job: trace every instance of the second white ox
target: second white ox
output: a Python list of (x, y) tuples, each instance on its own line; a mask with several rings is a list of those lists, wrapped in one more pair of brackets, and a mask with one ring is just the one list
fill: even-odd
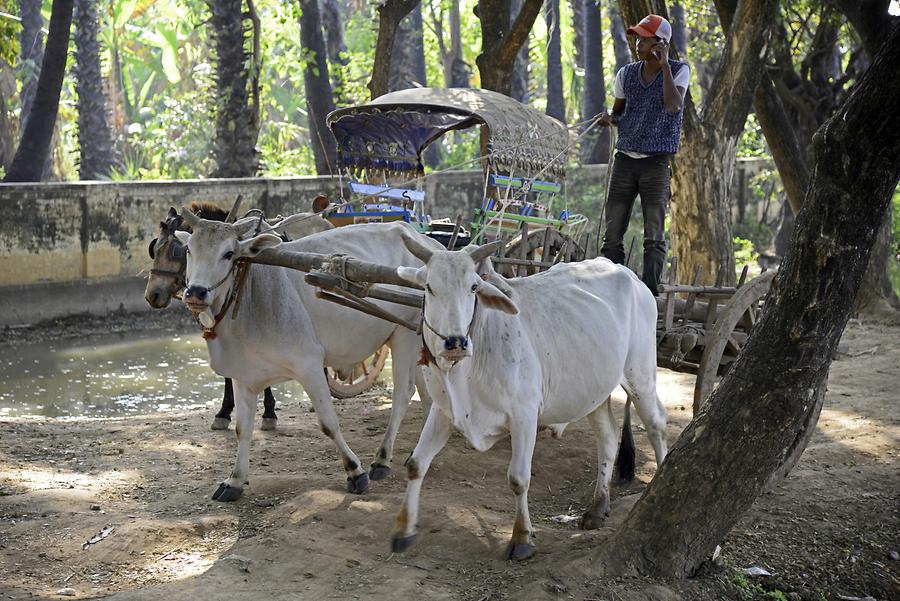
[[(322, 431), (335, 442), (346, 472), (348, 492), (363, 493), (368, 486), (369, 476), (376, 480), (389, 475), (394, 441), (413, 391), (419, 340), (416, 334), (405, 328), (315, 297), (315, 289), (305, 282), (303, 272), (256, 263), (248, 268), (243, 286), (227, 313), (215, 326), (215, 336), (207, 340), (211, 368), (218, 374), (232, 379), (237, 413), (235, 429), (239, 444), (236, 463), (232, 475), (221, 483), (212, 498), (218, 501), (237, 500), (248, 480), (250, 444), (258, 395), (268, 386), (291, 379), (300, 382), (312, 403)], [(183, 217), (194, 233), (176, 231), (176, 235), (187, 248), (185, 302), (196, 315), (206, 311), (218, 316), (236, 284), (235, 262), (282, 243), (276, 235), (264, 234), (242, 239), (254, 229), (253, 219), (232, 224), (201, 219), (184, 210)], [(393, 365), (393, 404), (389, 424), (369, 475), (343, 438), (323, 367), (348, 368), (367, 358), (387, 342), (391, 349)], [(316, 234), (282, 245), (291, 250), (327, 254), (344, 254), (395, 267), (419, 261), (402, 245), (402, 234), (414, 231), (404, 224), (352, 225)], [(391, 306), (393, 312), (406, 320), (415, 321), (419, 309)]]
[(427, 264), (421, 268), (398, 267), (397, 274), (426, 288), (423, 337), (431, 369), (426, 371), (427, 388), (433, 402), (415, 450), (407, 461), (408, 481), (406, 496), (398, 517), (391, 547), (397, 552), (405, 550), (415, 541), (420, 487), (430, 464), (447, 441), (454, 426), (481, 452), (508, 435), (512, 438), (507, 480), (516, 498), (516, 517), (506, 555), (509, 559), (525, 559), (535, 552), (527, 499), (536, 434), (539, 426), (556, 426), (587, 417), (597, 437), (599, 467), (593, 501), (582, 520), (583, 528), (597, 528), (609, 511), (609, 486), (617, 445), (617, 433), (608, 396), (622, 384), (645, 425), (659, 465), (668, 451), (665, 438), (666, 411), (657, 398), (655, 331), (657, 312), (653, 296), (632, 272), (605, 259), (557, 265), (545, 272), (525, 278), (504, 280), (490, 266), (491, 245), (454, 252), (432, 250), (420, 242), (421, 237), (403, 237), (408, 248)]

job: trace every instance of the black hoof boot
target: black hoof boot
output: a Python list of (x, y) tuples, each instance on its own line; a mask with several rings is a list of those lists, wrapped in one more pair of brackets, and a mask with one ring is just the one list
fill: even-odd
[(366, 492), (369, 486), (369, 477), (367, 473), (364, 472), (354, 477), (347, 477), (347, 491), (354, 494), (362, 494)]
[(529, 543), (519, 544), (510, 543), (507, 547), (505, 557), (508, 560), (522, 561), (531, 558), (535, 552), (535, 546)]
[(242, 494), (242, 488), (231, 486), (223, 482), (219, 486), (212, 496), (212, 500), (223, 502), (231, 502), (237, 500)]
[(391, 544), (391, 550), (395, 553), (402, 553), (408, 550), (415, 542), (417, 535), (415, 534), (404, 537), (393, 536)]
[(588, 511), (583, 514), (579, 524), (580, 530), (595, 530), (601, 528), (607, 516), (606, 514), (599, 514)]
[(370, 465), (369, 477), (371, 480), (376, 481), (382, 480), (391, 475), (391, 470), (390, 466), (375, 464)]

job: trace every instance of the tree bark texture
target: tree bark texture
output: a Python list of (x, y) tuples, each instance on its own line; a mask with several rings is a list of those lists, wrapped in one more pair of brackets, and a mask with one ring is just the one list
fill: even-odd
[(253, 64), (253, 55), (246, 50), (245, 29), (242, 10), (243, 0), (208, 0), (211, 15), (210, 22), (215, 45), (216, 61), (216, 136), (214, 145), (215, 169), (211, 175), (215, 177), (237, 178), (255, 176), (259, 169), (259, 155), (256, 145), (259, 131), (258, 120), (251, 97), (251, 70), (256, 70)]
[[(585, 69), (585, 58), (584, 54), (585, 42), (584, 38), (585, 34), (585, 18), (586, 0), (568, 0), (569, 8), (572, 18), (572, 33), (574, 52), (574, 64), (576, 69)], [(595, 2), (591, 4), (599, 10), (598, 4)]]
[(521, 9), (513, 23), (509, 24), (509, 12), (510, 0), (479, 0), (476, 9), (476, 15), (481, 23), (482, 51), (475, 60), (481, 77), (481, 87), (511, 96), (513, 67), (518, 53), (527, 40), (535, 20), (543, 4), (542, 0), (523, 0)]
[(333, 93), (337, 104), (342, 105), (350, 102), (344, 84), (345, 74), (345, 69), (348, 64), (347, 51), (343, 36), (344, 26), (337, 0), (323, 0), (322, 5), (322, 17)]
[(38, 79), (43, 59), (44, 47), (44, 39), (42, 29), (44, 24), (41, 12), (42, 0), (19, 0), (20, 15), (22, 28), (20, 36), (20, 52), (21, 60), (18, 68), (22, 74), (21, 107), (19, 125), (19, 138), (23, 134), (26, 122), (32, 106), (37, 89)]
[(107, 120), (107, 103), (103, 85), (104, 81), (100, 63), (100, 52), (98, 39), (99, 27), (97, 8), (97, 0), (75, 0), (73, 18), (75, 25), (74, 35), (76, 48), (75, 70), (78, 116), (79, 166), (79, 175), (82, 180), (108, 179), (114, 163), (112, 138)]
[(301, 12), (300, 22), (301, 44), (304, 51), (304, 85), (307, 107), (310, 142), (313, 148), (317, 174), (323, 175), (336, 173), (336, 144), (325, 123), (327, 115), (335, 109), (328, 68), (326, 50), (317, 0), (300, 0)]
[(671, 16), (672, 36), (671, 42), (681, 57), (687, 57), (687, 39), (685, 23), (686, 24), (685, 11), (680, 2), (674, 1), (672, 4)]
[(17, 129), (10, 116), (10, 108), (5, 100), (12, 97), (16, 87), (15, 77), (11, 66), (4, 60), (0, 58), (0, 167), (5, 169), (11, 162), (14, 154), (17, 141)]
[(671, 222), (672, 254), (678, 257), (678, 281), (689, 281), (699, 266), (701, 283), (729, 286), (735, 283), (729, 196), (738, 142), (753, 101), (763, 66), (771, 26), (776, 16), (777, 0), (740, 3), (732, 19), (719, 19), (725, 24), (727, 39), (721, 63), (704, 106), (702, 120), (697, 114), (691, 102), (685, 101), (682, 147), (672, 164), (672, 185)]
[(36, 182), (41, 180), (42, 173), (48, 159), (57, 116), (61, 88), (65, 72), (73, 9), (74, 0), (53, 0), (48, 36), (35, 96), (18, 148), (4, 180), (6, 182)]
[[(530, 103), (530, 40), (526, 38), (516, 57), (512, 72), (512, 80), (509, 95), (520, 102), (526, 104)], [(509, 18), (511, 24), (521, 10), (523, 0), (511, 0)]]
[(427, 87), (427, 79), (424, 50), (423, 29), (421, 3), (412, 9), (409, 13), (400, 23), (397, 29), (396, 37), (392, 52), (389, 81), (389, 90), (393, 91), (415, 87)]
[(765, 488), (772, 474), (788, 461), (814, 425), (832, 356), (848, 319), (879, 228), (900, 176), (900, 80), (894, 76), (900, 56), (900, 27), (896, 30), (851, 97), (816, 134), (812, 145), (815, 159), (814, 176), (797, 219), (794, 239), (767, 300), (767, 307), (738, 360), (681, 436), (623, 525), (601, 551), (601, 564), (606, 573), (634, 572), (678, 579), (692, 575)]
[[(585, 56), (584, 73), (584, 89), (581, 120), (587, 120), (606, 110), (606, 89), (603, 56), (603, 34), (601, 9), (596, 0), (582, 0), (584, 19), (584, 47), (583, 52)], [(609, 153), (610, 135), (609, 128), (595, 127), (582, 141), (581, 151), (582, 161), (586, 164), (609, 163)]]
[(615, 72), (617, 73), (624, 66), (632, 61), (632, 55), (625, 28), (617, 3), (614, 1), (609, 1), (609, 6), (608, 11), (610, 23), (610, 35), (613, 42), (613, 46), (615, 58)]
[(548, 32), (547, 65), (547, 99), (546, 114), (564, 123), (566, 122), (565, 114), (566, 112), (563, 85), (561, 46), (560, 13), (560, 0), (548, 0), (546, 7), (545, 16)]
[(389, 92), (391, 57), (398, 26), (405, 16), (418, 4), (420, 0), (387, 0), (377, 5), (378, 21), (378, 31), (372, 69), (372, 75), (368, 85), (372, 100)]

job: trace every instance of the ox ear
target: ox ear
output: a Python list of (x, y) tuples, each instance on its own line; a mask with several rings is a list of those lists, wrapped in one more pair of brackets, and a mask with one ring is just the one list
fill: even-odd
[(174, 207), (170, 207), (167, 215), (167, 219), (171, 219), (176, 217), (178, 216), (178, 212), (177, 211)]
[(244, 241), (239, 241), (240, 249), (240, 255), (244, 257), (254, 257), (264, 250), (280, 245), (282, 241), (278, 235), (264, 233)]
[(489, 282), (484, 282), (479, 288), (477, 292), (479, 301), (487, 308), (499, 310), (512, 315), (517, 315), (519, 310), (516, 304), (498, 288)]
[(173, 233), (181, 244), (187, 246), (188, 243), (191, 237), (191, 233), (185, 231), (177, 230)]
[(396, 268), (396, 272), (398, 276), (410, 282), (424, 287), (426, 276), (426, 267), (421, 267), (417, 268), (411, 267), (401, 266)]

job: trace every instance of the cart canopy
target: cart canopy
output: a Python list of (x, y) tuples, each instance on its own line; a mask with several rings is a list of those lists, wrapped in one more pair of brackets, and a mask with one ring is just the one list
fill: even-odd
[(487, 142), (486, 151), (490, 153), (489, 166), (492, 171), (529, 177), (549, 165), (544, 174), (562, 179), (565, 175), (566, 151), (569, 140), (568, 130), (562, 123), (507, 96), (487, 90), (464, 88), (415, 88), (389, 93), (365, 104), (336, 110), (328, 115), (327, 123), (337, 142), (339, 166), (343, 169), (379, 169), (402, 172), (423, 172), (422, 152), (429, 144), (449, 131), (481, 125)]

